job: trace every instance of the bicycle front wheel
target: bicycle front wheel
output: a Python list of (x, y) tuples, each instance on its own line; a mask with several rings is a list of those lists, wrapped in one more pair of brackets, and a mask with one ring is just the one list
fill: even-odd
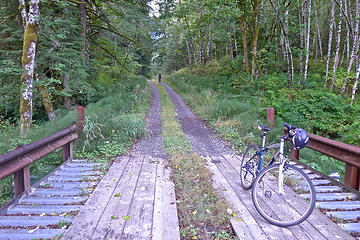
[(253, 202), (256, 209), (262, 217), (272, 224), (282, 227), (287, 227), (296, 225), (302, 222), (308, 218), (314, 209), (316, 198), (314, 186), (308, 176), (303, 171), (296, 167), (287, 163), (285, 163), (282, 173), (280, 175), (280, 164), (274, 164), (267, 167), (258, 175), (253, 184), (252, 195)]
[(259, 156), (257, 156), (257, 152), (259, 151), (259, 147), (256, 145), (250, 145), (246, 150), (243, 157), (240, 168), (240, 178), (242, 187), (246, 190), (250, 189), (252, 187), (253, 181), (256, 177), (256, 173), (258, 168), (259, 160)]

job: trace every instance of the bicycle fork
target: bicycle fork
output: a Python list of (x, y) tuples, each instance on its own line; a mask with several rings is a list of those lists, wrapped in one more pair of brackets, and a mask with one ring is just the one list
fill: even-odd
[(284, 159), (284, 154), (283, 156), (284, 150), (285, 139), (283, 138), (281, 138), (280, 149), (280, 154), (279, 154), (281, 162), (279, 168), (278, 186), (278, 190), (281, 195), (284, 193), (283, 186), (284, 180), (283, 169), (284, 171), (284, 166), (286, 162)]

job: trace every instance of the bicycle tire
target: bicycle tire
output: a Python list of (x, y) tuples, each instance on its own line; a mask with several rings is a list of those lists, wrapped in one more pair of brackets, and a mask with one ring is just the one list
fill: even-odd
[[(281, 227), (288, 227), (296, 225), (304, 221), (309, 217), (313, 210), (315, 205), (316, 199), (315, 189), (311, 180), (302, 170), (285, 162), (283, 174), (284, 178), (283, 188), (284, 192), (283, 194), (278, 193), (279, 186), (278, 177), (280, 164), (274, 164), (267, 167), (259, 174), (253, 183), (252, 198), (255, 208), (262, 217), (272, 224)], [(306, 200), (307, 197), (310, 200)]]
[[(245, 152), (241, 162), (240, 169), (240, 178), (242, 187), (246, 190), (249, 190), (252, 186), (254, 180), (255, 180), (256, 176), (256, 172), (258, 168), (259, 160), (259, 156), (254, 156), (256, 152), (260, 151), (259, 150), (259, 147), (257, 145), (253, 144), (249, 146), (248, 146)], [(252, 168), (253, 173), (249, 171), (249, 168)]]

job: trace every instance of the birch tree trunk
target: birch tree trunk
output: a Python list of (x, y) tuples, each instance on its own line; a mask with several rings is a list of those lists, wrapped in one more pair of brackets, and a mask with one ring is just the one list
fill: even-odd
[(186, 40), (186, 44), (188, 56), (188, 59), (189, 65), (192, 65), (192, 56), (190, 46), (189, 40)]
[(309, 62), (309, 48), (310, 36), (310, 32), (311, 24), (310, 26), (311, 20), (311, 0), (308, 0), (307, 5), (308, 9), (307, 16), (307, 26), (306, 30), (307, 30), (306, 34), (305, 49), (306, 53), (305, 60), (304, 77), (304, 81), (306, 81), (307, 77), (307, 74)]
[[(343, 12), (339, 11), (339, 17), (338, 26), (336, 43), (336, 47), (334, 59), (333, 68), (333, 73), (330, 89), (331, 92), (333, 89), (335, 80), (335, 76), (339, 61), (339, 55), (341, 39), (341, 33), (342, 17), (342, 13)], [(341, 10), (343, 1), (341, 0), (340, 0), (340, 5), (339, 7)]]
[(301, 9), (301, 11), (299, 11), (299, 15), (300, 37), (300, 54), (299, 59), (300, 71), (300, 75), (304, 74), (303, 73), (303, 59), (304, 41), (304, 23), (305, 9), (304, 5), (305, 6), (304, 2), (301, 0), (298, 3), (298, 9)]
[(32, 125), (32, 117), (33, 113), (32, 109), (33, 91), (35, 60), (36, 47), (39, 35), (39, 16), (40, 12), (39, 7), (39, 0), (31, 0), (29, 9), (28, 22), (27, 21), (24, 37), (22, 60), (22, 67), (24, 72), (21, 77), (20, 104), (20, 133), (22, 136), (26, 136), (27, 132), (31, 129)]
[(288, 72), (289, 75), (290, 73), (291, 79), (291, 83), (293, 83), (294, 69), (292, 52), (289, 39), (288, 40), (288, 35), (284, 25), (284, 21), (283, 21), (278, 9), (278, 3), (276, 6), (272, 0), (270, 0), (270, 2), (275, 12), (275, 16), (276, 16), (280, 24), (282, 33), (284, 37), (286, 47), (290, 61), (290, 63), (291, 73)]
[(28, 22), (28, 17), (25, 5), (25, 0), (19, 0), (19, 9), (22, 17), (22, 21), (24, 29), (24, 33), (26, 31), (26, 27)]
[(344, 80), (344, 83), (340, 93), (342, 94), (345, 92), (349, 75), (350, 72), (355, 59), (355, 57), (358, 53), (359, 47), (359, 29), (360, 7), (360, 0), (356, 0), (356, 19), (354, 33), (354, 41), (350, 57), (347, 70), (347, 74)]
[(335, 17), (335, 2), (336, 1), (332, 0), (331, 5), (331, 17), (329, 29), (329, 35), (328, 46), (327, 61), (326, 68), (325, 85), (326, 85), (328, 79), (329, 65), (330, 61), (331, 53), (332, 44), (333, 32)]
[(360, 64), (356, 72), (356, 76), (354, 84), (352, 90), (351, 100), (350, 104), (352, 105), (354, 101), (355, 96), (357, 89), (359, 79), (360, 71)]
[(322, 42), (320, 28), (319, 24), (318, 9), (318, 0), (315, 0), (314, 4), (315, 8), (315, 17), (317, 33), (318, 40), (318, 44), (320, 56), (322, 59), (323, 57)]

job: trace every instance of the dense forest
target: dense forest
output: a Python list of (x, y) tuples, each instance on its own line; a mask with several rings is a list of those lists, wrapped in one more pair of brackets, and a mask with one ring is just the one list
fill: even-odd
[[(360, 59), (359, 48), (360, 0), (105, 0), (1, 0), (0, 7), (0, 154), (52, 134), (73, 124), (76, 118), (76, 105), (85, 106), (84, 128), (74, 146), (74, 157), (109, 163), (129, 150), (134, 142), (146, 134), (145, 117), (149, 108), (151, 93), (149, 80), (154, 81), (160, 71), (165, 82), (178, 93), (195, 113), (242, 155), (247, 146), (259, 141), (257, 124), (266, 124), (266, 109), (274, 106), (276, 115), (275, 129), (268, 134), (268, 142), (275, 142), (283, 131), (283, 121), (305, 129), (309, 132), (350, 144), (360, 145), (360, 104), (359, 91)], [(182, 184), (184, 177), (201, 186), (206, 183), (209, 195), (197, 190), (184, 191), (184, 203), (180, 203), (181, 235), (184, 239), (197, 234), (192, 225), (192, 220), (202, 216), (186, 200), (194, 200), (201, 205), (203, 201), (220, 203), (215, 196), (202, 157), (190, 155), (191, 149), (177, 119), (177, 114), (165, 89), (158, 84), (162, 107), (162, 140), (167, 154), (172, 155), (175, 182)], [(338, 172), (344, 178), (344, 163), (304, 148), (301, 152), (301, 160), (324, 173)], [(61, 148), (31, 164), (31, 182), (36, 182), (62, 163)], [(0, 180), (0, 207), (13, 198), (12, 175)], [(225, 222), (220, 223), (218, 239), (231, 239), (226, 217), (229, 213), (225, 206), (214, 208), (222, 210)], [(181, 149), (183, 155), (174, 155), (172, 147)], [(198, 173), (204, 173), (204, 180), (198, 181)], [(191, 196), (197, 191), (203, 199)], [(179, 198), (179, 185), (175, 186)]]
[[(359, 21), (360, 1), (336, 0), (329, 1), (315, 0), (300, 1), (276, 0), (227, 1), (210, 0), (208, 1), (181, 1), (177, 2), (167, 1), (159, 17), (161, 27), (155, 42), (154, 66), (162, 66), (163, 71), (171, 72), (181, 70), (186, 84), (193, 84), (201, 88), (208, 87), (217, 91), (224, 91), (232, 94), (257, 98), (265, 106), (274, 106), (277, 114), (285, 120), (304, 127), (311, 132), (350, 143), (359, 144), (360, 140), (359, 104), (357, 98), (360, 69), (359, 48)], [(205, 79), (192, 80), (192, 76), (196, 78), (201, 77)]]

